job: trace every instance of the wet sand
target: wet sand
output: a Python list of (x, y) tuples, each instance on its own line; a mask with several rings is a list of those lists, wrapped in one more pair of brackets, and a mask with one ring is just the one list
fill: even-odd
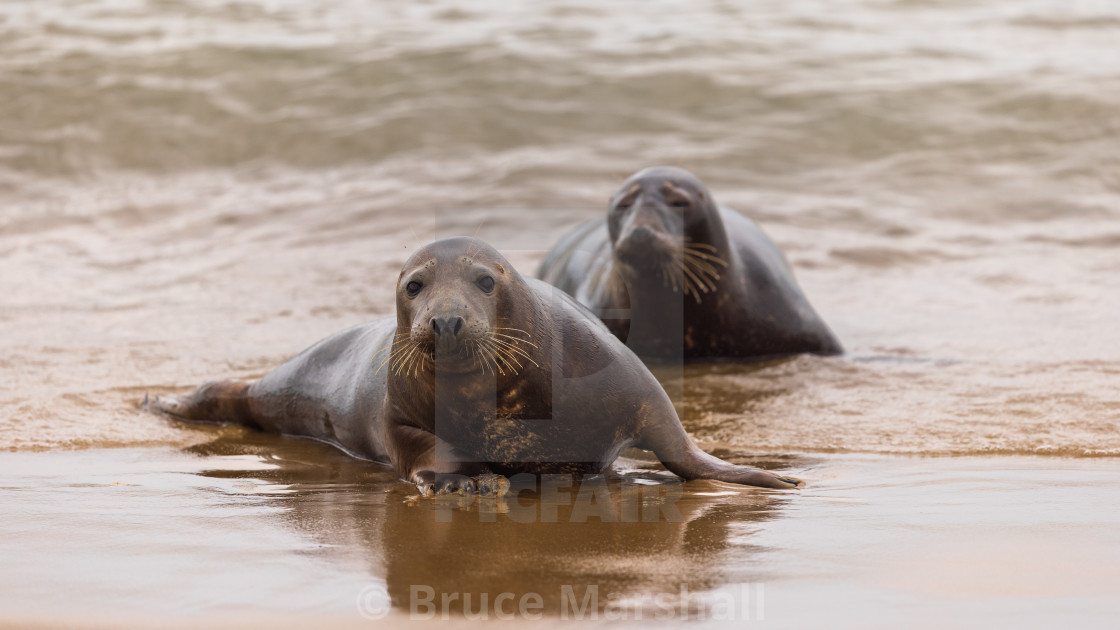
[[(616, 613), (627, 623), (697, 621), (716, 627), (804, 627), (828, 618), (830, 627), (1049, 627), (1072, 615), (1088, 628), (1120, 613), (1120, 506), (1113, 500), (1120, 473), (1116, 460), (1027, 457), (918, 458), (864, 455), (798, 455), (757, 463), (795, 473), (810, 482), (801, 492), (776, 492), (709, 482), (686, 483), (679, 497), (661, 486), (678, 489), (650, 464), (625, 459), (622, 476), (610, 479), (612, 516), (578, 514), (579, 491), (557, 489), (553, 518), (539, 496), (527, 492), (510, 513), (510, 498), (419, 500), (385, 468), (371, 467), (317, 443), (215, 428), (212, 440), (187, 449), (141, 448), (2, 454), (3, 466), (0, 597), (5, 619), (134, 625), (220, 625), (251, 619), (271, 628), (330, 621), (350, 628), (374, 624), (360, 614), (388, 610), (387, 622), (410, 621), (410, 586), (430, 587), (434, 593), (472, 594), (471, 611), (454, 602), (447, 609), (452, 620), (497, 610), (478, 605), (483, 594), (513, 596), (501, 611), (509, 614), (526, 594), (540, 594), (542, 623), (548, 626), (564, 614), (566, 585), (581, 601), (590, 586), (601, 595), (582, 618), (603, 620)], [(672, 505), (656, 519), (627, 517), (660, 500)], [(672, 593), (672, 608), (660, 608), (655, 597)], [(729, 593), (740, 609), (722, 608)]]

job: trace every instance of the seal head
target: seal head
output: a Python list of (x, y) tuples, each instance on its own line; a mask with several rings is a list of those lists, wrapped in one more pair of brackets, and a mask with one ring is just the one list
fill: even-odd
[(442, 373), (484, 371), (499, 373), (518, 370), (517, 352), (511, 350), (526, 333), (523, 328), (509, 326), (510, 321), (524, 321), (526, 299), (524, 283), (505, 258), (484, 242), (465, 238), (453, 238), (434, 243), (414, 253), (405, 264), (396, 284), (396, 299), (398, 330), (392, 360), (394, 372), (416, 374), (437, 369)]
[(697, 303), (702, 302), (702, 294), (716, 290), (722, 272), (727, 267), (730, 254), (724, 225), (711, 194), (699, 179), (683, 169), (668, 167), (653, 167), (631, 176), (611, 198), (606, 220), (617, 270), (631, 289), (661, 288), (689, 296)]

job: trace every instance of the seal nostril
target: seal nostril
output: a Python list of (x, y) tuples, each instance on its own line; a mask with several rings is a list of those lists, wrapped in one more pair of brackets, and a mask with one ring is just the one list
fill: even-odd
[(440, 337), (449, 332), (453, 336), (457, 335), (463, 327), (463, 318), (459, 317), (447, 318), (431, 318), (431, 325), (436, 337)]

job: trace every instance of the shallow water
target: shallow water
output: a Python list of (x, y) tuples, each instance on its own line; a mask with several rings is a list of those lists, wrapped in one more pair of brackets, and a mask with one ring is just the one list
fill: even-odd
[[(973, 457), (924, 459), (863, 455), (793, 457), (783, 463), (815, 481), (806, 491), (790, 493), (695, 481), (675, 495), (673, 482), (641, 462), (624, 461), (622, 479), (610, 479), (611, 507), (591, 517), (577, 511), (583, 489), (558, 488), (550, 502), (531, 493), (520, 498), (417, 500), (389, 471), (371, 467), (320, 444), (222, 429), (212, 431), (212, 440), (183, 451), (164, 447), (0, 454), (5, 473), (0, 524), (0, 603), (8, 621), (28, 619), (49, 624), (89, 620), (148, 628), (155, 618), (174, 625), (241, 622), (250, 617), (281, 628), (329, 621), (336, 626), (370, 627), (365, 614), (388, 613), (388, 622), (425, 621), (424, 593), (410, 600), (411, 587), (472, 598), (469, 615), (515, 614), (523, 597), (537, 595), (542, 618), (621, 619), (625, 625), (689, 620), (719, 627), (807, 627), (828, 619), (830, 627), (993, 627), (1043, 627), (1074, 613), (1084, 627), (1105, 627), (1118, 611), (1115, 595), (1120, 579), (1120, 507), (1114, 499), (1120, 470), (1114, 458)], [(451, 619), (464, 619), (462, 599), (446, 608)], [(490, 603), (501, 593), (511, 594), (500, 611)], [(592, 587), (599, 596), (584, 609), (583, 598)], [(651, 505), (662, 508), (654, 519), (646, 516)], [(729, 596), (734, 608), (718, 607)], [(577, 599), (565, 600), (565, 586)]]
[[(917, 489), (902, 502), (939, 523), (967, 523), (976, 502), (1003, 506), (997, 491), (952, 492), (974, 466), (1020, 492), (1045, 479), (1089, 486), (1070, 495), (1046, 490), (1065, 515), (1008, 504), (1012, 519), (1037, 533), (1007, 543), (1056, 550), (1064, 516), (1092, 519), (1089, 505), (1116, 499), (1107, 492), (1120, 455), (1120, 151), (1120, 8), (1114, 3), (1005, 0), (984, 3), (850, 0), (838, 2), (575, 2), (557, 6), (468, 2), (30, 0), (0, 3), (0, 437), (4, 487), (34, 486), (30, 471), (57, 466), (61, 485), (133, 469), (132, 458), (153, 463), (135, 505), (151, 505), (154, 520), (205, 520), (206, 467), (258, 466), (291, 446), (269, 441), (248, 459), (181, 459), (215, 440), (213, 431), (168, 423), (134, 408), (145, 392), (176, 392), (215, 377), (255, 377), (331, 331), (391, 312), (392, 282), (411, 249), (440, 235), (476, 234), (489, 240), (529, 275), (551, 243), (573, 225), (604, 212), (606, 197), (629, 173), (654, 163), (680, 165), (703, 177), (719, 201), (750, 215), (784, 248), (808, 296), (849, 349), (844, 358), (804, 358), (758, 366), (689, 366), (684, 373), (683, 421), (702, 446), (729, 458), (786, 468), (825, 487), (831, 471), (911, 471), (898, 486), (866, 485), (850, 512), (776, 510), (768, 528), (832, 518), (854, 537), (879, 518), (892, 522), (891, 504), (910, 482), (943, 487), (932, 497)], [(237, 497), (231, 510), (278, 537), (255, 548), (263, 556), (317, 542), (315, 526), (286, 530), (275, 504)], [(58, 516), (8, 534), (50, 550), (82, 532), (93, 540), (114, 535), (112, 521)], [(2, 578), (30, 589), (20, 604), (35, 610), (54, 605), (41, 586), (59, 578), (66, 557), (45, 551), (21, 560), (35, 581), (5, 569)], [(802, 555), (787, 576), (837, 586), (852, 555), (832, 559)], [(315, 566), (348, 588), (380, 570), (342, 550)], [(302, 611), (334, 610), (332, 602), (290, 596), (314, 579), (255, 566), (257, 578), (291, 579), (284, 601)], [(65, 508), (97, 515), (113, 504), (116, 487), (93, 486), (66, 496)], [(54, 497), (4, 489), (4, 512), (47, 518)], [(173, 552), (172, 536), (142, 542), (136, 575), (151, 575)], [(720, 570), (781, 572), (770, 553), (721, 556)], [(948, 604), (925, 591), (890, 609), (897, 623)], [(199, 567), (221, 562), (205, 541), (182, 553)], [(75, 601), (93, 601), (101, 592), (77, 572)], [(203, 612), (222, 606), (218, 588), (196, 595)], [(98, 555), (89, 563), (124, 579), (130, 572)], [(886, 562), (894, 552), (863, 545), (870, 564)], [(809, 554), (805, 539), (789, 540), (791, 554)], [(728, 527), (751, 519), (731, 506)], [(662, 374), (669, 389), (681, 387), (680, 374)], [(229, 558), (241, 557), (237, 542), (224, 538)], [(1096, 528), (1084, 541), (1114, 543)], [(236, 432), (231, 444), (256, 444), (255, 438)], [(121, 594), (121, 606), (148, 610)]]

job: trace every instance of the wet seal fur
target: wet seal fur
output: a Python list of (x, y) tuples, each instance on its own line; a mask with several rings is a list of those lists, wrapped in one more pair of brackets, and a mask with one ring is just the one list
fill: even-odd
[(833, 355), (843, 352), (839, 341), (810, 305), (779, 248), (753, 221), (734, 211), (719, 206), (701, 181), (689, 172), (676, 168), (655, 167), (633, 174), (611, 198), (607, 218), (591, 221), (563, 237), (550, 251), (537, 276), (577, 298), (647, 363), (668, 363), (698, 359), (756, 360), (805, 353)]
[(798, 481), (759, 469), (731, 464), (703, 452), (688, 438), (669, 399), (648, 369), (586, 310), (568, 296), (535, 279), (523, 279), (496, 250), (476, 239), (455, 238), (435, 242), (412, 254), (395, 285), (397, 315), (350, 328), (317, 343), (257, 381), (214, 381), (181, 398), (154, 398), (148, 408), (187, 421), (237, 423), (274, 433), (312, 438), (333, 444), (353, 456), (388, 463), (425, 494), (500, 492), (502, 477), (518, 473), (583, 475), (603, 472), (626, 447), (651, 449), (669, 470), (686, 479), (707, 479), (781, 489), (797, 487)]

